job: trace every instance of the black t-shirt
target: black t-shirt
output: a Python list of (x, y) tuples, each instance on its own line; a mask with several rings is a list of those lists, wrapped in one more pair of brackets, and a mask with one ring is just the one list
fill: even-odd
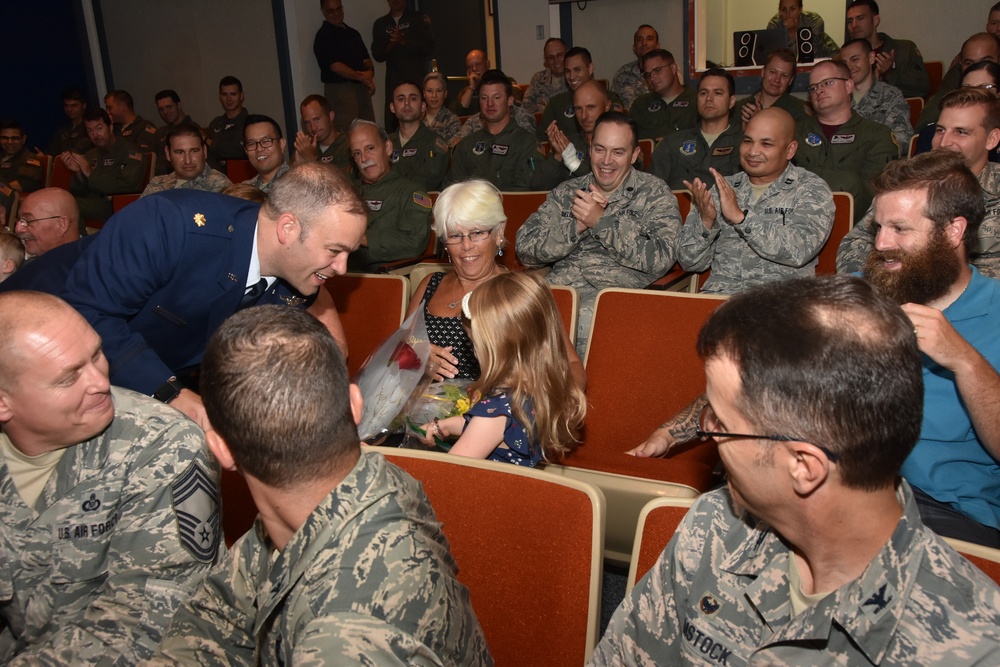
[(333, 63), (340, 62), (355, 70), (365, 70), (370, 68), (364, 62), (371, 59), (362, 37), (358, 31), (346, 25), (342, 28), (324, 21), (315, 36), (313, 50), (321, 71), (321, 82), (326, 83), (343, 83), (352, 81), (336, 74), (329, 68)]

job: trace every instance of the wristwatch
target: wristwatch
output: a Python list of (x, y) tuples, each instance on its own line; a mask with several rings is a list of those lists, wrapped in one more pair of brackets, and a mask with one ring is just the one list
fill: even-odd
[(155, 391), (152, 397), (164, 403), (168, 404), (177, 397), (184, 387), (178, 380), (176, 376), (171, 376), (165, 383)]

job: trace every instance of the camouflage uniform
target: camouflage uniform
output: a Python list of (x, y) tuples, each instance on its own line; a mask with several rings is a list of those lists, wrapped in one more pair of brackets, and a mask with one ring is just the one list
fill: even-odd
[(532, 76), (521, 106), (530, 114), (543, 112), (550, 99), (554, 96), (569, 90), (564, 77), (555, 77), (549, 69), (543, 69)]
[(70, 126), (65, 126), (57, 130), (46, 152), (49, 156), (57, 156), (62, 153), (68, 151), (83, 154), (90, 150), (94, 147), (90, 141), (85, 129), (83, 122), (74, 127)]
[(493, 665), (486, 643), (470, 603), (468, 589), (456, 579), (457, 567), (433, 511), (418, 482), (376, 453), (364, 451), (353, 469), (314, 510), (280, 553), (274, 554), (260, 521), (233, 546), (225, 560), (205, 581), (193, 598), (176, 613), (154, 663), (210, 666), (347, 665)]
[[(969, 261), (978, 268), (983, 275), (1000, 279), (1000, 164), (988, 162), (978, 177), (983, 193), (986, 214), (977, 232), (977, 242)], [(873, 228), (874, 214), (873, 207), (868, 209), (864, 216), (848, 233), (841, 242), (837, 255), (837, 272), (842, 273), (855, 273), (861, 271), (868, 255), (874, 246), (875, 234)]]
[(709, 171), (709, 167), (714, 168), (726, 177), (740, 171), (740, 150), (743, 134), (739, 123), (734, 123), (718, 136), (711, 146), (708, 145), (699, 127), (678, 131), (663, 139), (656, 147), (652, 156), (651, 173), (666, 181), (673, 190), (685, 189), (684, 179), (692, 183), (696, 177), (707, 183), (714, 183), (714, 178)]
[(805, 168), (822, 177), (833, 191), (844, 191), (853, 195), (855, 204), (855, 222), (859, 219), (861, 212), (867, 210), (872, 201), (871, 181), (885, 166), (889, 161), (898, 157), (900, 151), (893, 140), (891, 131), (886, 126), (864, 118), (856, 112), (852, 112), (852, 117), (838, 128), (831, 140), (827, 139), (817, 118), (810, 118), (804, 125), (798, 126), (797, 137), (798, 147), (793, 159), (796, 165)]
[[(511, 117), (518, 126), (530, 132), (535, 132), (537, 128), (533, 114), (528, 112), (518, 105), (512, 107)], [(484, 125), (482, 117), (480, 113), (476, 113), (468, 118), (462, 125), (455, 137), (454, 144), (476, 131), (483, 129)]]
[(157, 156), (157, 161), (155, 165), (155, 175), (165, 175), (172, 172), (172, 165), (165, 158), (167, 146), (167, 135), (172, 129), (182, 124), (201, 128), (198, 124), (193, 121), (189, 115), (186, 115), (179, 123), (165, 125), (156, 129), (155, 138), (155, 146), (154, 150)]
[(114, 131), (118, 137), (129, 141), (142, 153), (159, 153), (161, 160), (163, 157), (157, 138), (157, 129), (153, 123), (144, 119), (140, 116), (136, 116), (135, 120), (126, 126), (115, 124)]
[(629, 109), (638, 97), (650, 92), (643, 78), (638, 59), (625, 64), (619, 68), (613, 77), (610, 88), (620, 96), (624, 108)]
[(513, 122), (509, 122), (497, 135), (493, 135), (485, 128), (473, 133), (460, 141), (453, 151), (451, 166), (442, 187), (471, 178), (487, 179), (503, 191), (549, 190), (559, 179), (559, 170), (548, 166), (533, 136)]
[[(785, 110), (793, 117), (797, 128), (801, 127), (810, 117), (806, 104), (803, 100), (789, 93), (785, 93), (776, 100), (771, 106)], [(732, 122), (742, 125), (742, 110), (745, 105), (752, 102), (758, 103), (758, 97), (760, 90), (757, 93), (738, 100), (730, 115)]]
[(210, 192), (220, 192), (232, 185), (231, 181), (220, 172), (213, 169), (206, 163), (202, 173), (190, 180), (181, 181), (176, 173), (153, 177), (143, 192), (142, 196), (173, 189), (192, 189)]
[(665, 138), (674, 132), (694, 127), (698, 125), (697, 104), (697, 89), (685, 87), (679, 95), (670, 103), (666, 103), (658, 93), (647, 93), (638, 97), (629, 109), (629, 115), (636, 121), (639, 139), (652, 139)]
[(723, 220), (717, 189), (713, 187), (711, 194), (718, 214), (711, 230), (706, 228), (697, 209), (692, 207), (677, 242), (677, 258), (684, 270), (701, 272), (711, 267), (712, 272), (702, 291), (717, 294), (731, 294), (766, 282), (815, 274), (817, 256), (829, 236), (834, 221), (835, 207), (830, 189), (821, 178), (804, 169), (789, 164), (780, 176), (766, 188), (756, 203), (751, 204), (752, 190), (750, 180), (743, 171), (726, 178), (735, 191), (739, 208), (747, 213), (742, 224), (732, 225)]
[(283, 162), (278, 169), (273, 177), (266, 183), (264, 183), (262, 175), (258, 173), (258, 175), (241, 183), (251, 185), (266, 193), (274, 182), (290, 169), (290, 167), (287, 162)]
[(727, 489), (716, 490), (703, 496), (692, 507), (658, 561), (617, 610), (588, 665), (765, 665), (779, 667), (810, 665), (971, 665), (1000, 664), (1000, 588), (922, 524), (910, 486), (901, 480), (897, 493), (905, 510), (894, 532), (860, 577), (844, 585), (798, 615), (792, 613), (789, 578), (791, 550), (767, 523), (737, 514)]
[(450, 110), (443, 106), (435, 117), (425, 116), (423, 120), (423, 124), (437, 133), (447, 143), (451, 145), (461, 128), (462, 124), (459, 118)]
[(415, 257), (423, 253), (428, 243), (431, 227), (431, 212), (432, 204), (429, 196), (417, 183), (392, 169), (377, 183), (360, 185), (360, 193), (368, 208), (368, 219), (366, 232), (367, 246), (359, 248), (349, 256), (349, 266), (351, 271), (373, 271), (378, 263)]
[(891, 38), (886, 34), (879, 31), (878, 35), (883, 41), (883, 45), (877, 52), (894, 52), (894, 66), (881, 78), (884, 82), (895, 86), (900, 89), (905, 97), (927, 97), (930, 93), (930, 83), (928, 74), (921, 54), (914, 42), (907, 40), (899, 40)]
[(865, 118), (882, 124), (889, 127), (898, 146), (900, 157), (907, 157), (910, 139), (913, 135), (913, 129), (910, 120), (910, 110), (900, 90), (894, 86), (880, 81), (875, 81), (871, 89), (859, 100), (852, 99), (852, 108)]
[(437, 134), (422, 124), (418, 124), (418, 129), (403, 147), (398, 130), (390, 135), (394, 150), (391, 158), (393, 163), (392, 170), (405, 177), (416, 182), (420, 189), (427, 191), (441, 190), (441, 184), (447, 169), (449, 160), (448, 144)]
[[(553, 96), (545, 108), (542, 119), (534, 132), (539, 141), (548, 141), (547, 129), (554, 120), (558, 127), (568, 136), (579, 132), (579, 127), (576, 122), (573, 95), (573, 91), (567, 91)], [(617, 93), (609, 90), (609, 98), (611, 102), (611, 110), (618, 111), (625, 111), (626, 109)]]
[(249, 112), (243, 107), (237, 117), (230, 119), (225, 113), (213, 119), (208, 127), (208, 162), (215, 169), (225, 172), (225, 164), (227, 159), (247, 159), (246, 153), (242, 145), (244, 138), (244, 126)]
[(346, 133), (339, 133), (336, 139), (328, 146), (324, 149), (317, 145), (317, 158), (319, 162), (332, 164), (348, 172), (353, 164), (350, 154), (349, 135)]
[(85, 177), (81, 174), (75, 174), (70, 184), (70, 192), (75, 196), (80, 212), (80, 225), (84, 228), (86, 219), (95, 219), (105, 221), (114, 213), (110, 197), (116, 194), (140, 193), (143, 176), (143, 168), (142, 157), (131, 142), (118, 138), (108, 151), (94, 147), (83, 157), (89, 162), (92, 170), (89, 177)]
[(4, 463), (0, 467), (0, 615), (4, 627), (0, 636), (0, 662), (6, 665), (130, 665), (153, 655), (176, 609), (187, 599), (219, 557), (220, 530), (217, 470), (200, 429), (176, 410), (148, 397), (114, 387), (115, 417), (109, 428), (91, 440), (66, 449), (33, 508), (25, 505)]
[(577, 347), (585, 350), (593, 313), (593, 303), (599, 290), (610, 287), (643, 288), (664, 275), (675, 263), (675, 247), (681, 223), (676, 197), (661, 179), (632, 169), (618, 189), (610, 195), (604, 214), (594, 227), (578, 234), (571, 210), (577, 189), (589, 191), (594, 181), (592, 174), (566, 181), (552, 191), (537, 212), (530, 216), (517, 233), (516, 252), (521, 262), (529, 266), (554, 265), (546, 279), (552, 284), (572, 286), (578, 290), (580, 302)]

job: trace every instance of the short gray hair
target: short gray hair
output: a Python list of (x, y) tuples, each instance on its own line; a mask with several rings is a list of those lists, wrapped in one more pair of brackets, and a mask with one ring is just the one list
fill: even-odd
[(460, 227), (466, 229), (474, 227), (484, 230), (492, 230), (506, 222), (506, 216), (503, 207), (501, 192), (490, 182), (480, 179), (472, 179), (453, 184), (442, 191), (434, 206), (434, 229), (439, 238), (443, 238)]
[(365, 126), (369, 126), (374, 127), (377, 132), (380, 139), (383, 143), (389, 141), (389, 136), (385, 129), (381, 126), (374, 122), (359, 118), (354, 119), (349, 127), (348, 134), (351, 135), (359, 128)]

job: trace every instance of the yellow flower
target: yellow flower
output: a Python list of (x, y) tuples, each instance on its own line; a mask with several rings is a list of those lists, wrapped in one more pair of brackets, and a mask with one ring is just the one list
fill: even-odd
[(455, 404), (455, 410), (458, 415), (463, 415), (469, 410), (471, 406), (471, 402), (466, 396), (457, 400)]

